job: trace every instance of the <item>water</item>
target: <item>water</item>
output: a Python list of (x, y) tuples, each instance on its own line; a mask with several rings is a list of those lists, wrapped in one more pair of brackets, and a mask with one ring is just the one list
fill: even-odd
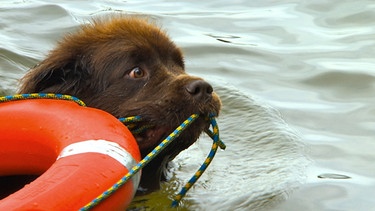
[[(124, 12), (134, 14), (146, 14), (158, 21), (185, 53), (187, 70), (191, 74), (202, 76), (211, 82), (223, 100), (223, 112), (218, 120), (222, 138), (227, 145), (227, 150), (218, 152), (211, 166), (186, 197), (180, 209), (197, 210), (375, 210), (375, 168), (373, 164), (375, 157), (374, 126), (375, 100), (373, 96), (375, 89), (375, 28), (373, 24), (375, 19), (375, 2), (370, 0), (348, 1), (295, 1), (291, 0), (269, 1), (163, 1), (19, 1), (4, 0), (0, 4), (0, 94), (9, 94), (15, 92), (18, 80), (27, 70), (41, 60), (63, 34), (74, 30), (77, 25), (87, 22), (91, 17), (116, 12)], [(134, 206), (144, 206), (155, 210), (168, 209), (172, 196), (195, 171), (203, 161), (210, 148), (210, 139), (203, 137), (198, 143), (176, 158), (170, 168), (171, 181), (163, 186), (163, 190), (135, 200)]]

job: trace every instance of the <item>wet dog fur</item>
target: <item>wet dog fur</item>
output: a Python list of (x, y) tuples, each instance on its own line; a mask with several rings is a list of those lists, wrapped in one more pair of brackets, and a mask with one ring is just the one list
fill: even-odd
[(135, 136), (141, 152), (142, 156), (146, 155), (191, 114), (196, 113), (200, 115), (198, 119), (156, 158), (143, 169), (140, 187), (147, 192), (158, 189), (161, 181), (165, 179), (163, 173), (167, 163), (173, 159), (177, 154), (194, 143), (202, 132), (209, 124), (205, 118), (210, 114), (218, 115), (221, 105), (219, 97), (213, 92), (212, 86), (201, 78), (188, 75), (184, 69), (184, 62), (182, 52), (168, 37), (165, 32), (145, 18), (121, 16), (96, 19), (91, 23), (81, 26), (77, 32), (69, 34), (48, 54), (46, 58), (28, 72), (21, 81), (20, 93), (56, 93), (72, 95), (82, 99), (88, 106), (105, 110), (118, 118), (137, 115), (143, 116), (144, 122), (140, 123), (154, 126), (143, 133)]

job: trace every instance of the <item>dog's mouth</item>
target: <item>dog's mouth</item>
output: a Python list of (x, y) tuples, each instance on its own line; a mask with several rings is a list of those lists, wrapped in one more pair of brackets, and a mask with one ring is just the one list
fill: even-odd
[[(159, 144), (172, 133), (175, 129), (181, 125), (183, 121), (172, 125), (164, 125), (162, 124), (152, 125), (148, 123), (141, 122), (134, 127), (136, 129), (131, 129), (132, 133), (136, 140), (140, 149), (146, 149), (151, 150)], [(187, 142), (187, 145), (191, 146), (190, 145), (195, 142), (198, 137), (203, 131), (209, 127), (209, 122), (207, 118), (202, 115), (198, 117), (195, 123), (186, 128), (186, 132), (182, 131), (182, 133), (188, 133), (191, 135), (185, 135), (187, 134), (181, 135), (184, 137), (182, 142)]]
[(143, 101), (142, 105), (135, 103), (127, 107), (127, 114), (140, 115), (141, 118), (134, 123), (133, 127), (129, 127), (138, 144), (143, 158), (147, 156), (151, 152), (172, 133), (186, 120), (193, 114), (199, 115), (191, 124), (181, 131), (179, 131), (179, 135), (170, 142), (142, 169), (142, 174), (138, 194), (146, 194), (151, 192), (160, 188), (160, 182), (168, 180), (164, 173), (167, 168), (167, 164), (177, 156), (182, 151), (186, 149), (196, 142), (200, 135), (211, 126), (210, 115), (218, 116), (221, 105), (220, 100), (216, 94), (212, 93), (208, 90), (206, 94), (210, 94), (213, 96), (206, 96), (208, 100), (198, 99), (197, 93), (193, 93), (187, 92), (182, 89), (183, 94), (187, 95), (186, 100), (184, 101), (166, 98), (156, 102), (150, 102), (146, 108)]

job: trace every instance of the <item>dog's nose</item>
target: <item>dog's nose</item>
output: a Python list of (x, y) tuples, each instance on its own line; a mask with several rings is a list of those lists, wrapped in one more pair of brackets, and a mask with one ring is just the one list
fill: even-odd
[(195, 99), (203, 101), (205, 101), (211, 98), (212, 96), (213, 89), (211, 85), (205, 81), (203, 80), (194, 80), (186, 85), (185, 88), (188, 93), (192, 95)]

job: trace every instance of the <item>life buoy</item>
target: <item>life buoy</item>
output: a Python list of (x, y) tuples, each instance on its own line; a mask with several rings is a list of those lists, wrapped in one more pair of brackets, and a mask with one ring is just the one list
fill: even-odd
[[(109, 188), (125, 175), (131, 167), (140, 161), (140, 153), (135, 139), (126, 127), (113, 116), (101, 110), (80, 106), (74, 102), (49, 99), (32, 99), (0, 103), (0, 176), (9, 175), (40, 175), (38, 178), (18, 191), (8, 196), (0, 201), (0, 210), (78, 210)], [(140, 178), (139, 172), (115, 193), (94, 208), (96, 210), (125, 210), (135, 194)]]

